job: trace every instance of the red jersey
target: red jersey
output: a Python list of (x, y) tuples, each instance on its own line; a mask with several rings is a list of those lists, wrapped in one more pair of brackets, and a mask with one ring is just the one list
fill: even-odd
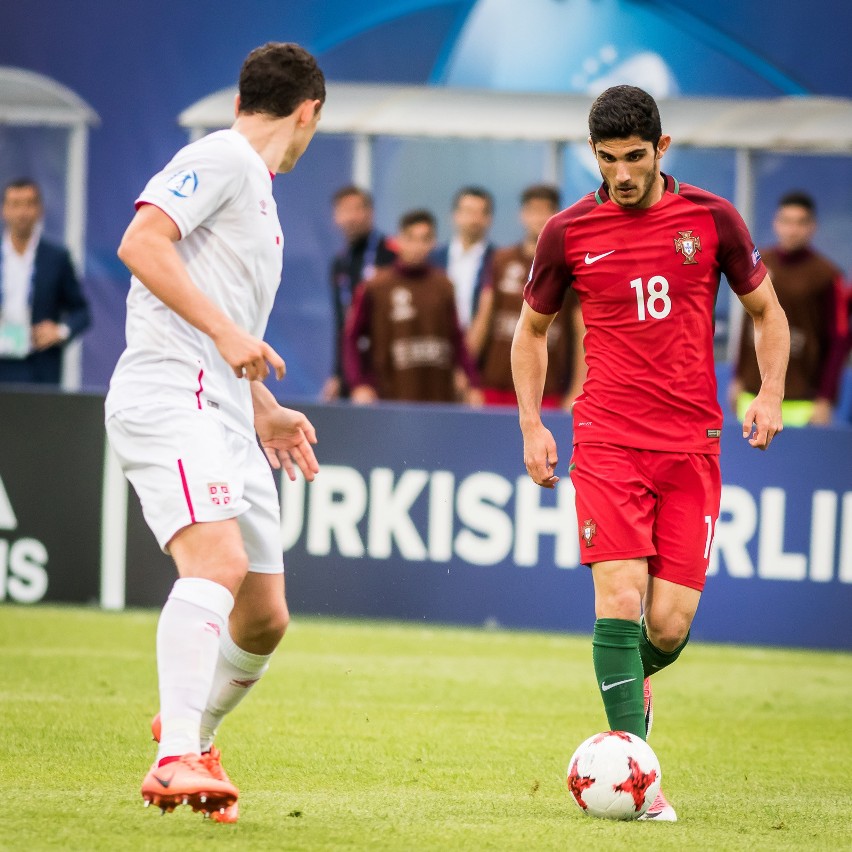
[(583, 391), (573, 407), (574, 442), (600, 442), (641, 449), (675, 452), (718, 453), (723, 415), (717, 399), (713, 354), (713, 310), (722, 272), (736, 294), (744, 295), (757, 288), (767, 273), (742, 218), (727, 200), (664, 175), (665, 190), (660, 201), (646, 209), (623, 208), (609, 199), (605, 185), (550, 219), (541, 235), (524, 297), (533, 310), (547, 315), (560, 310), (566, 289), (572, 287), (580, 300), (586, 331), (584, 342), (588, 372)]

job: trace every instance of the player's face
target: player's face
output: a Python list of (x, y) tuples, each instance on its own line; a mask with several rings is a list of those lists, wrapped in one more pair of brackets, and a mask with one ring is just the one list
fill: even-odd
[(317, 101), (306, 101), (299, 107), (296, 125), (290, 142), (278, 169), (278, 173), (290, 172), (310, 143), (316, 131), (321, 113), (321, 103)]
[(464, 240), (470, 243), (475, 243), (484, 239), (491, 225), (492, 217), (487, 201), (477, 196), (465, 195), (460, 198), (453, 213), (454, 224), (457, 232)]
[(341, 231), (347, 241), (351, 242), (369, 233), (373, 226), (373, 210), (360, 195), (354, 194), (341, 197), (335, 204), (333, 214), (335, 224)]
[(28, 239), (42, 215), (42, 208), (38, 193), (34, 187), (7, 188), (3, 201), (2, 210), (2, 217), (5, 225), (13, 236), (23, 239)]
[(807, 247), (810, 243), (815, 233), (816, 223), (812, 215), (807, 209), (797, 205), (785, 205), (778, 210), (774, 219), (773, 225), (779, 246), (783, 251), (792, 252)]
[(636, 135), (623, 139), (604, 140), (591, 144), (609, 195), (613, 202), (625, 208), (648, 208), (662, 197), (663, 186), (660, 177), (660, 161), (670, 141), (670, 137), (662, 136), (656, 149), (651, 143)]
[(520, 213), (520, 219), (524, 229), (526, 237), (531, 240), (537, 240), (549, 218), (559, 211), (546, 199), (532, 198), (522, 205)]
[(424, 264), (435, 246), (435, 233), (432, 227), (426, 222), (411, 225), (401, 230), (397, 237), (397, 247), (399, 260), (406, 265), (417, 266)]

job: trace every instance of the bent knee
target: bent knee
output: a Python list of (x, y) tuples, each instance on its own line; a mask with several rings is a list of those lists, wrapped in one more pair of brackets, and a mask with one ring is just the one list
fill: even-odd
[(684, 617), (671, 617), (660, 625), (646, 619), (646, 632), (651, 643), (662, 652), (671, 653), (681, 646), (688, 636), (691, 620)]
[(265, 610), (262, 614), (254, 613), (250, 620), (241, 620), (239, 631), (244, 641), (255, 647), (263, 648), (263, 653), (270, 653), (282, 640), (289, 624), (289, 614), (286, 604), (282, 601), (280, 605), (272, 606)]

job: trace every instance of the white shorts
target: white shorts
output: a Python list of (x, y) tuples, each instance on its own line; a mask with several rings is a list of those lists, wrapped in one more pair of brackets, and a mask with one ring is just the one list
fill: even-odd
[(191, 524), (237, 518), (239, 524), (251, 571), (259, 573), (283, 573), (283, 559), (280, 534), (280, 504), (271, 469), (262, 450), (255, 441), (228, 429), (214, 416), (202, 411), (144, 407), (119, 411), (109, 418), (106, 428), (110, 444), (140, 500), (144, 517), (163, 551), (168, 553), (167, 544), (179, 530)]

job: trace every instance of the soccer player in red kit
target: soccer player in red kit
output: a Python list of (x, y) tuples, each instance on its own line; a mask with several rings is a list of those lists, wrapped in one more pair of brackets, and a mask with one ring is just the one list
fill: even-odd
[[(579, 297), (586, 329), (587, 379), (573, 409), (574, 453), (568, 470), (575, 488), (582, 563), (591, 565), (595, 594), (594, 668), (610, 727), (646, 738), (650, 723), (650, 675), (674, 662), (685, 647), (704, 583), (720, 500), (719, 444), (723, 417), (717, 398), (713, 358), (713, 308), (722, 272), (753, 321), (762, 386), (744, 418), (743, 435), (753, 447), (765, 450), (782, 427), (781, 408), (790, 332), (766, 271), (742, 218), (728, 201), (660, 172), (660, 162), (672, 139), (663, 134), (657, 104), (645, 91), (631, 86), (615, 86), (600, 94), (589, 112), (590, 143), (603, 179), (601, 187), (550, 219), (540, 237), (513, 343), (512, 362), (528, 474), (540, 486), (552, 489), (558, 481), (556, 441), (539, 416), (547, 360), (546, 333), (570, 286)], [(675, 811), (660, 794), (645, 817), (675, 821)]]

